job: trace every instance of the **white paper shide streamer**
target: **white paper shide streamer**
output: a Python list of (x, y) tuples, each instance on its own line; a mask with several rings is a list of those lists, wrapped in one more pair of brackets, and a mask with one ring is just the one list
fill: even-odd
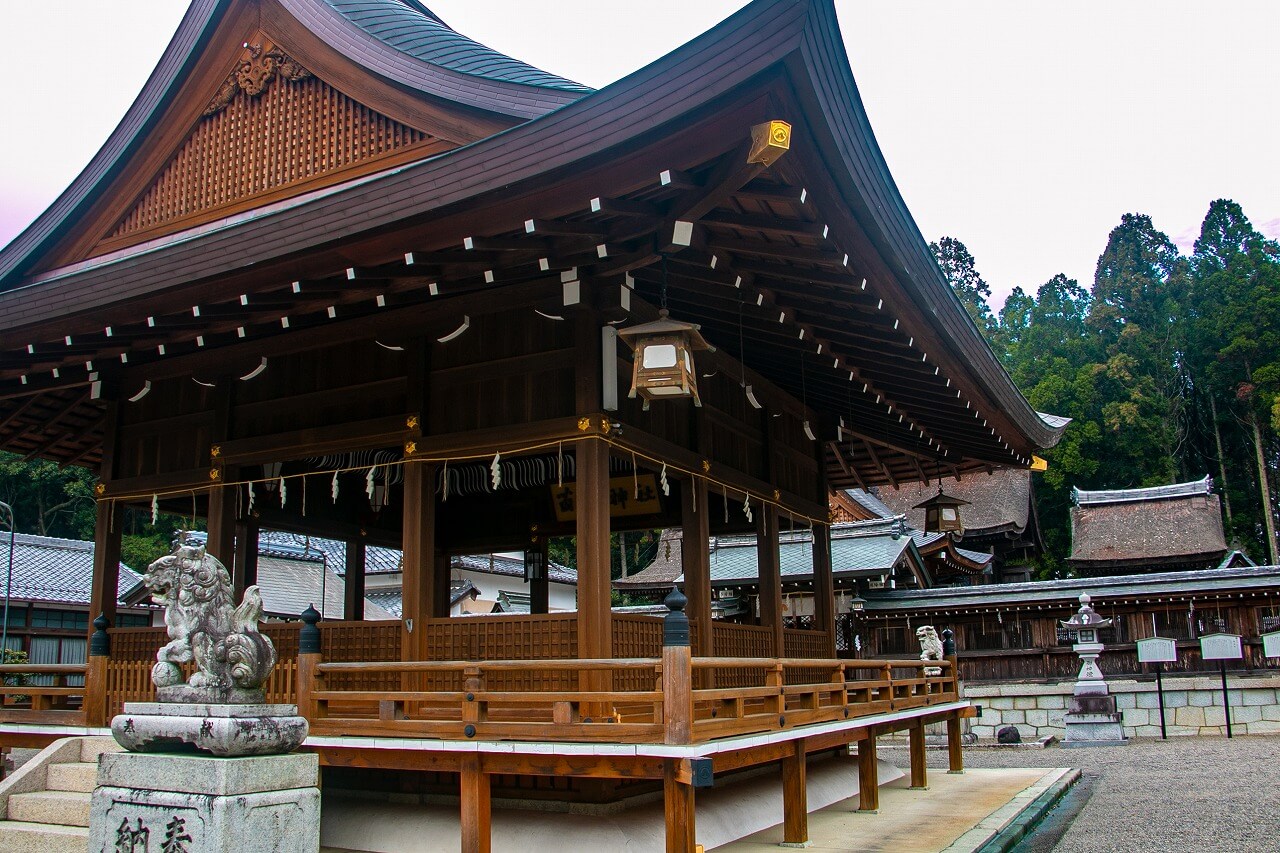
[(496, 490), (500, 487), (502, 480), (500, 462), (500, 453), (496, 453), (490, 466), (492, 490)]
[(151, 522), (153, 526), (157, 523), (159, 510), (158, 501), (158, 494), (153, 494), (151, 505)]

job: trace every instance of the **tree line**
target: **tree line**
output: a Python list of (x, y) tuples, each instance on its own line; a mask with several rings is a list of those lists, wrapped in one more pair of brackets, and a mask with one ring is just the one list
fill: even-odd
[(1220, 198), (1210, 205), (1192, 252), (1186, 256), (1143, 214), (1126, 214), (1112, 231), (1098, 260), (1091, 288), (1058, 273), (1032, 293), (1016, 287), (997, 313), (989, 305), (990, 290), (965, 244), (948, 236), (930, 245), (946, 277), (1020, 390), (1038, 411), (1074, 418), (1058, 446), (1045, 453), (1050, 468), (1036, 480), (1036, 500), (1047, 548), (1038, 569), (1043, 577), (1065, 576), (1064, 560), (1070, 550), (1069, 510), (1071, 488), (1135, 488), (1212, 476), (1221, 498), (1227, 542), (1259, 561), (1275, 563), (1274, 485), (1280, 448), (1280, 247), (1257, 231), (1237, 203)]

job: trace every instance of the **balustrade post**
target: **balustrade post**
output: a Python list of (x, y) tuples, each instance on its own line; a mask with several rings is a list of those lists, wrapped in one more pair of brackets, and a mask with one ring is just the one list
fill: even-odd
[(322, 659), (322, 649), (321, 632), (317, 625), (321, 614), (310, 604), (300, 616), (303, 623), (299, 637), (299, 651), (296, 677), (297, 705), (300, 714), (309, 720), (325, 715), (313, 696), (317, 681), (321, 676), (316, 669)]
[[(960, 774), (964, 773), (961, 733), (961, 718), (957, 712), (947, 719), (948, 754), (949, 760), (948, 774)], [(943, 630), (943, 653), (950, 666), (952, 691), (958, 700), (961, 696), (957, 654), (953, 631), (949, 628)]]
[(670, 612), (664, 617), (662, 672), (664, 740), (666, 744), (686, 744), (692, 741), (693, 708), (692, 675), (689, 621), (684, 611), (688, 599), (674, 586), (664, 602)]
[(103, 612), (93, 620), (94, 631), (89, 641), (82, 710), (86, 727), (101, 727), (107, 725), (109, 720), (107, 704), (107, 672), (110, 656), (110, 636), (108, 632), (111, 623)]

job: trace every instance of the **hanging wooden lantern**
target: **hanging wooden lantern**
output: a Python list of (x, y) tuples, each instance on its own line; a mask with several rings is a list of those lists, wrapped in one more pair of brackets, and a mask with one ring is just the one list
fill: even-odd
[(931, 498), (918, 504), (914, 508), (924, 508), (926, 512), (925, 532), (939, 532), (960, 531), (964, 529), (959, 509), (960, 506), (969, 505), (967, 501), (947, 495), (939, 488), (938, 494)]
[(700, 406), (693, 355), (694, 350), (714, 350), (700, 334), (698, 325), (670, 319), (666, 308), (659, 310), (659, 320), (619, 330), (618, 337), (634, 350), (633, 383), (629, 398), (640, 396), (644, 401), (644, 410), (648, 410), (650, 401), (655, 399), (692, 398), (696, 406)]

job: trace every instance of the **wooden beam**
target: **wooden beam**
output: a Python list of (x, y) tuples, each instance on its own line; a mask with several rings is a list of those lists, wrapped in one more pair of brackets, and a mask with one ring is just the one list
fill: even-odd
[(773, 630), (773, 657), (786, 658), (780, 570), (780, 554), (777, 507), (770, 503), (755, 509), (759, 586), (759, 623)]
[(235, 550), (232, 572), (233, 594), (236, 600), (240, 600), (246, 588), (257, 584), (258, 578), (259, 534), (260, 530), (257, 518), (251, 516), (240, 520), (236, 526), (236, 538), (238, 545)]
[(784, 833), (783, 844), (791, 846), (808, 846), (809, 837), (807, 816), (806, 745), (804, 738), (798, 738), (790, 742), (791, 751), (781, 760), (784, 816), (783, 827)]
[[(963, 752), (961, 734), (961, 717), (957, 715), (948, 718), (946, 722), (947, 730), (949, 767), (948, 774), (960, 774), (964, 772)], [(953, 668), (957, 665), (955, 656), (951, 658)]]
[(879, 799), (876, 736), (872, 731), (865, 740), (859, 742), (857, 755), (859, 767), (859, 812), (879, 813)]
[(345, 545), (344, 608), (343, 619), (350, 621), (364, 620), (365, 615), (365, 591), (366, 545), (362, 539), (348, 539)]
[[(575, 494), (578, 583), (578, 656), (582, 658), (612, 658), (609, 489), (609, 447), (604, 441), (590, 440), (576, 444), (576, 481)], [(582, 674), (581, 690), (600, 691), (609, 689), (608, 672), (587, 672)]]
[(478, 753), (468, 753), (461, 759), (460, 778), (461, 842), (462, 853), (488, 853), (491, 849), (491, 787), (489, 775), (485, 773), (481, 765), (481, 759)]
[[(684, 581), (683, 591), (688, 600), (687, 615), (697, 626), (694, 656), (707, 657), (714, 655), (712, 624), (709, 546), (709, 514), (707, 485), (705, 480), (694, 477), (681, 482), (682, 533), (681, 558)], [(714, 674), (708, 670), (703, 675)], [(699, 687), (711, 687), (709, 683)]]
[(830, 529), (828, 525), (816, 524), (813, 528), (813, 563), (815, 612), (815, 627), (824, 632), (827, 657), (836, 657), (835, 640), (835, 599), (830, 547)]
[(424, 660), (427, 655), (427, 637), (424, 621), (436, 613), (433, 578), (436, 552), (436, 505), (435, 486), (438, 468), (433, 465), (419, 463), (403, 465), (402, 577), (403, 581), (402, 660)]
[(415, 412), (370, 419), (223, 442), (220, 447), (220, 458), (227, 464), (248, 465), (302, 458), (330, 453), (398, 446), (407, 438), (417, 436), (417, 430), (407, 425), (410, 418), (416, 416)]
[(694, 853), (696, 845), (695, 796), (693, 786), (678, 781), (680, 759), (668, 759), (664, 769), (664, 812), (666, 835), (665, 853)]
[(909, 729), (910, 771), (910, 788), (916, 790), (928, 790), (925, 731), (923, 722), (918, 719), (913, 722)]

